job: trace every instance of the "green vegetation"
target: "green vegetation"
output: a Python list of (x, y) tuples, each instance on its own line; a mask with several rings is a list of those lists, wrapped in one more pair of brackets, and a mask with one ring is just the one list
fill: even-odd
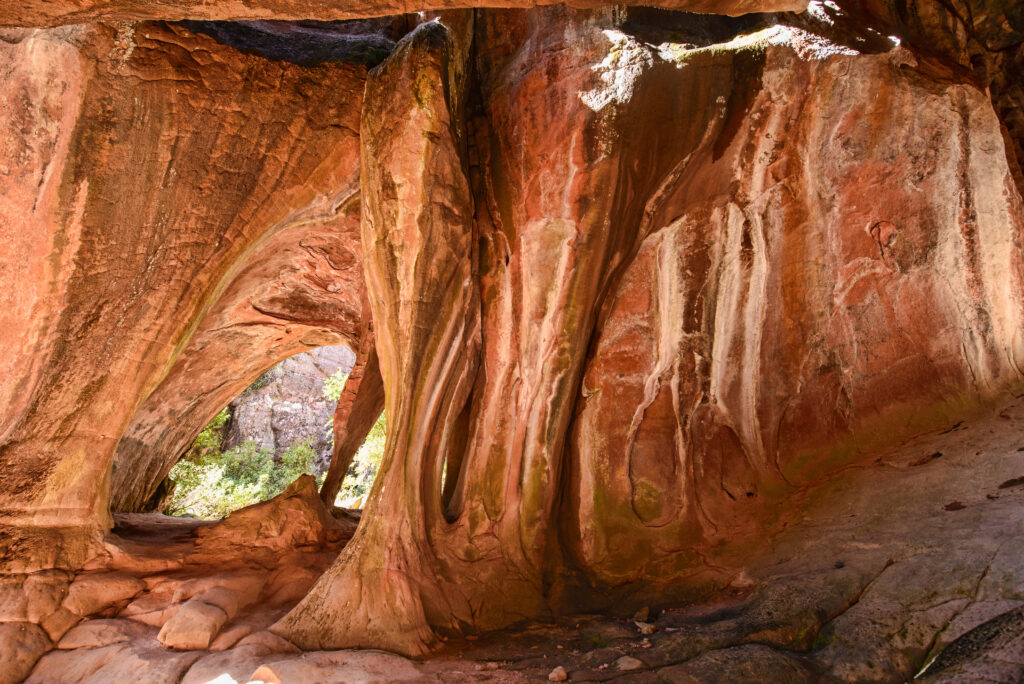
[(172, 484), (171, 492), (163, 507), (163, 512), (172, 515), (211, 519), (222, 517), (237, 509), (272, 498), (281, 492), (301, 474), (314, 474), (313, 466), (316, 454), (310, 445), (311, 439), (295, 442), (277, 458), (272, 452), (258, 448), (256, 442), (250, 440), (230, 450), (221, 451), (222, 429), (229, 416), (226, 409), (217, 415), (195, 440), (191, 448), (172, 469), (168, 476)]
[(366, 439), (354, 457), (336, 500), (336, 504), (364, 497), (369, 491), (376, 477), (384, 453), (386, 438), (386, 415), (382, 412), (380, 416), (368, 434)]
[(326, 379), (323, 385), (322, 392), (323, 396), (328, 399), (335, 402), (339, 400), (348, 376), (347, 372), (339, 368), (336, 372)]
[(248, 387), (246, 391), (255, 391), (264, 387), (270, 383), (273, 379), (272, 368), (262, 374), (262, 375)]
[[(336, 504), (361, 498), (367, 494), (376, 476), (383, 456), (386, 438), (386, 416), (382, 413), (368, 434), (366, 439), (354, 457), (336, 500)], [(340, 398), (348, 374), (340, 368), (324, 382), (322, 391), (325, 398), (335, 402)], [(333, 430), (333, 422), (327, 427)]]
[[(226, 451), (222, 449), (223, 432), (230, 415), (226, 407), (199, 434), (190, 448), (169, 473), (170, 492), (161, 510), (170, 515), (210, 519), (221, 518), (234, 510), (275, 497), (301, 474), (315, 474), (321, 483), (324, 475), (315, 473), (316, 452), (311, 447), (312, 438), (297, 441), (279, 456), (258, 447), (255, 441), (249, 441)], [(382, 413), (353, 460), (339, 494), (337, 502), (351, 502), (367, 495), (377, 474), (384, 451), (386, 422)], [(340, 370), (325, 380), (322, 392), (327, 399), (338, 401), (348, 375)], [(265, 373), (253, 387), (270, 375)]]

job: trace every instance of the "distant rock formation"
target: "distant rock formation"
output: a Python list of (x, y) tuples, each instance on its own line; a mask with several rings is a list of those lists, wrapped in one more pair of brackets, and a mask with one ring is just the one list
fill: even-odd
[(299, 440), (312, 439), (311, 446), (317, 454), (317, 472), (325, 470), (330, 460), (333, 442), (329, 429), (337, 402), (324, 397), (322, 391), (325, 380), (340, 368), (347, 373), (351, 368), (356, 355), (345, 345), (320, 348), (290, 357), (263, 374), (256, 383), (229, 404), (230, 416), (223, 448), (228, 449), (253, 439), (260, 448), (279, 454)]

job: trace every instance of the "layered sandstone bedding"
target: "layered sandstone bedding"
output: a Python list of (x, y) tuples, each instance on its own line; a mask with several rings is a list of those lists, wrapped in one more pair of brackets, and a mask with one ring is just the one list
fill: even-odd
[[(1024, 202), (1024, 9), (999, 0), (826, 2), (674, 1), (651, 7), (517, 4), (517, 8), (332, 3), (13, 0), (0, 14), (0, 371), (0, 681), (353, 681), (441, 680), (905, 681), (919, 674), (933, 681), (1017, 681), (1024, 673)], [(344, 342), (357, 355), (334, 417), (334, 459), (321, 492), (305, 477), (277, 498), (210, 524), (142, 513), (168, 472), (209, 419), (268, 368), (293, 353)], [(361, 517), (329, 507), (351, 458), (382, 410), (387, 411), (387, 454)]]

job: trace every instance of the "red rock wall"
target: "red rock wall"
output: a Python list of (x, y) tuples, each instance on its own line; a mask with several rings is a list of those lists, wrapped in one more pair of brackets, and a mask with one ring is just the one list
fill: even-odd
[[(799, 44), (755, 49), (750, 55), (760, 70), (739, 125), (730, 131), (727, 109), (708, 123), (721, 131), (690, 156), (679, 176), (663, 186), (639, 248), (602, 313), (572, 432), (573, 518), (578, 560), (598, 582), (663, 579), (687, 570), (694, 549), (704, 551), (777, 517), (794, 494), (917, 430), (939, 424), (1021, 382), (1024, 369), (1024, 214), (1004, 154), (998, 122), (984, 93), (969, 85), (931, 82), (894, 54), (800, 57)], [(690, 61), (682, 73), (701, 68)]]
[[(188, 345), (222, 292), (244, 279), (259, 244), (297, 251), (309, 260), (303, 277), (315, 279), (325, 259), (315, 238), (305, 246), (278, 232), (297, 221), (327, 213), (351, 189), (355, 133), (342, 125), (347, 112), (358, 112), (365, 70), (343, 65), (301, 68), (245, 55), (177, 27), (141, 24), (117, 28), (105, 25), (12, 33), (3, 44), (3, 117), (5, 177), (0, 264), (6, 281), (3, 331), (0, 342), (4, 386), (0, 394), (0, 480), (3, 502), (2, 524), (23, 530), (25, 525), (65, 526), (106, 524), (109, 468), (116, 444), (142, 400), (156, 388)], [(288, 287), (264, 280), (235, 297), (266, 306), (264, 322), (285, 310), (285, 328), (291, 319), (338, 335), (346, 326), (335, 317), (347, 300), (340, 298), (317, 318)], [(259, 281), (296, 268), (294, 253), (286, 268), (265, 265)], [(230, 374), (235, 363), (229, 358), (214, 362)], [(311, 284), (324, 291), (330, 283)]]
[[(324, 21), (381, 17), (415, 12), (473, 7), (515, 7), (522, 8), (558, 4), (550, 0), (374, 0), (358, 2), (295, 0), (224, 0), (214, 3), (197, 0), (77, 0), (73, 3), (38, 0), (8, 0), (0, 10), (0, 26), (52, 26), (90, 21), (175, 20), (191, 19), (232, 21), (261, 19), (288, 20), (316, 19)], [(676, 10), (737, 15), (752, 12), (799, 11), (807, 6), (807, 0), (643, 0), (631, 0), (623, 4), (656, 6)], [(573, 0), (567, 4), (576, 7), (601, 7), (600, 0)]]
[[(395, 149), (391, 136), (409, 136), (406, 121), (450, 122), (459, 109), (421, 84), (452, 81), (451, 94), (465, 83), (445, 70), (460, 59), (458, 18), (448, 39), (422, 29), (402, 43), (368, 86), (368, 102), (388, 102), (364, 113), (363, 230), (375, 330), (388, 399), (389, 450), (360, 531), (336, 564), (277, 629), (305, 647), (380, 645), (415, 654), (434, 644), (433, 630), (490, 629), (557, 606), (575, 610), (621, 592), (700, 591), (715, 586), (713, 555), (754, 549), (798, 512), (803, 492), (905, 438), (981, 406), (1024, 381), (1023, 211), (992, 102), (976, 84), (918, 66), (915, 55), (886, 37), (841, 42), (834, 27), (815, 34), (796, 24), (724, 36), (713, 28), (688, 34), (664, 15), (554, 10), (478, 13), (475, 20), (476, 93), (469, 92), (469, 158), (476, 222), (466, 226), (457, 142), (442, 132)], [(465, 378), (479, 344), (479, 370), (467, 400)], [(440, 492), (441, 469), (458, 483)], [(480, 251), (478, 271), (472, 269), (473, 234)], [(480, 334), (472, 332), (478, 287)]]
[[(1024, 218), (1016, 163), (1014, 57), (983, 56), (970, 32), (1003, 31), (992, 10), (967, 23), (929, 6), (905, 32), (906, 46), (886, 37), (909, 21), (883, 2), (857, 7), (858, 26), (813, 13), (765, 19), (772, 27), (617, 8), (452, 12), (408, 37), (375, 72), (339, 64), (303, 67), (243, 54), (177, 27), (145, 23), (5, 33), (0, 124), (17, 134), (0, 141), (2, 272), (6, 283), (0, 343), (0, 489), (4, 563), (74, 565), (78, 560), (23, 541), (32, 527), (100, 529), (107, 524), (108, 474), (119, 438), (114, 505), (136, 508), (208, 418), (271, 363), (300, 347), (362, 335), (363, 270), (388, 410), (388, 451), (359, 532), (310, 595), (276, 629), (304, 647), (369, 646), (420, 654), (438, 643), (438, 633), (488, 629), (557, 610), (597, 605), (624, 590), (644, 596), (715, 587), (715, 555), (744, 556), (800, 513), (804, 495), (848, 467), (865, 465), (886, 447), (980, 407), (1024, 382)], [(146, 4), (115, 12), (157, 11)]]

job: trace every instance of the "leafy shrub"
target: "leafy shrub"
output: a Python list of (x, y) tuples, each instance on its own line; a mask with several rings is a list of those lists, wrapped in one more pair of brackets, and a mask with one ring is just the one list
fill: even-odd
[(327, 378), (323, 384), (322, 393), (324, 397), (334, 402), (339, 400), (348, 376), (347, 372), (340, 368), (336, 372)]
[[(173, 486), (162, 510), (165, 514), (210, 519), (222, 517), (237, 509), (272, 498), (280, 493), (301, 474), (313, 474), (316, 454), (310, 445), (311, 439), (294, 442), (278, 459), (270, 450), (260, 449), (252, 439), (228, 451), (220, 451), (219, 435), (214, 448), (197, 448), (196, 443), (168, 474)], [(209, 425), (197, 439), (197, 443), (210, 430)]]
[(250, 385), (245, 391), (247, 392), (259, 390), (268, 385), (273, 379), (273, 368), (265, 372)]
[[(210, 519), (222, 517), (240, 508), (272, 498), (281, 492), (301, 474), (315, 474), (316, 453), (311, 446), (312, 438), (295, 442), (277, 458), (270, 450), (261, 449), (251, 439), (228, 451), (222, 451), (224, 427), (231, 415), (226, 407), (199, 434), (188, 451), (171, 470), (168, 476), (170, 487), (162, 509), (165, 514)], [(336, 501), (349, 501), (363, 497), (368, 493), (377, 474), (384, 452), (386, 437), (386, 420), (383, 412), (354, 457)], [(340, 369), (324, 381), (322, 394), (333, 402), (339, 400), (348, 374)], [(269, 375), (268, 371), (250, 389), (256, 388)], [(322, 483), (323, 473), (317, 479)], [(334, 427), (329, 421), (328, 430)]]
[(366, 439), (354, 457), (336, 500), (337, 503), (362, 497), (368, 493), (376, 477), (384, 453), (386, 438), (386, 415), (382, 412), (380, 416), (368, 434)]
[(191, 446), (189, 451), (184, 458), (192, 460), (198, 459), (215, 451), (220, 451), (223, 437), (223, 428), (231, 416), (229, 410), (227, 407), (218, 413), (196, 438)]

